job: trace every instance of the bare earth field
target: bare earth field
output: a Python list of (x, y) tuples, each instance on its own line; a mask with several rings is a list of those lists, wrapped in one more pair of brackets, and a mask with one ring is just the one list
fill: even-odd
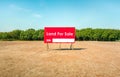
[(50, 48), (48, 51), (46, 48), (47, 45), (42, 41), (0, 41), (0, 77), (120, 77), (120, 42), (103, 42), (89, 41), (85, 41), (75, 42), (73, 45), (73, 50), (69, 50), (68, 47), (69, 49), (70, 44), (61, 44), (61, 51), (59, 48), (59, 44), (57, 43), (53, 44), (49, 44)]

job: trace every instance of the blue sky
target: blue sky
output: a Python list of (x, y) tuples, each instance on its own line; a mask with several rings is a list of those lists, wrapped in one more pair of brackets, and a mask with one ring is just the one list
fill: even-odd
[(91, 28), (107, 28), (120, 29), (120, 0), (0, 0), (0, 32), (5, 31), (10, 31), (16, 29), (20, 29), (24, 30), (30, 28), (38, 29), (42, 29), (46, 26), (74, 26), (79, 29), (84, 28), (90, 27)]

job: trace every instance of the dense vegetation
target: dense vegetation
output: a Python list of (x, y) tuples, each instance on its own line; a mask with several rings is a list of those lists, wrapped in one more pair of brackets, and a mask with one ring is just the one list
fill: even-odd
[(91, 40), (96, 41), (115, 41), (120, 40), (120, 30), (110, 29), (97, 29), (85, 28), (87, 29), (76, 30), (76, 40), (90, 40), (93, 41)]
[[(98, 41), (115, 41), (120, 40), (120, 30), (110, 29), (98, 29), (87, 28), (83, 29), (79, 29), (81, 30), (76, 29), (76, 40), (90, 40), (95, 41), (93, 40)], [(42, 29), (37, 30), (33, 29), (26, 29), (28, 30), (23, 31), (25, 30), (14, 30), (10, 32), (0, 32), (0, 40), (43, 40), (44, 38), (44, 30)]]
[(23, 30), (14, 30), (10, 32), (0, 32), (0, 40), (43, 40), (44, 32), (44, 30), (40, 29), (41, 30), (30, 29), (26, 30), (25, 31)]

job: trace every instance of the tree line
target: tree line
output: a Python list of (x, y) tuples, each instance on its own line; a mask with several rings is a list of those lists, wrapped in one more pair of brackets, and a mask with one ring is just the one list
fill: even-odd
[(14, 30), (10, 32), (0, 32), (0, 40), (43, 40), (44, 38), (44, 30), (42, 29), (37, 30), (33, 29), (28, 29), (26, 30)]
[(97, 29), (88, 28), (79, 30), (77, 28), (76, 33), (76, 40), (85, 40), (98, 41), (115, 41), (120, 40), (120, 30), (112, 29)]
[[(93, 41), (116, 41), (120, 40), (120, 30), (114, 29), (98, 29), (87, 28), (83, 29), (76, 29), (76, 37), (75, 35), (77, 41), (78, 40), (82, 40), (80, 41), (85, 40), (90, 41), (88, 40)], [(44, 38), (44, 30), (42, 29), (37, 30), (33, 29), (28, 29), (26, 30), (15, 30), (8, 32), (0, 32), (0, 40), (43, 40)]]

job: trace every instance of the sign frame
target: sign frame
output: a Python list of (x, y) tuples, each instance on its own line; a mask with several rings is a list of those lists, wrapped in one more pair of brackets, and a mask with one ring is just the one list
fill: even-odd
[(44, 43), (74, 43), (75, 41), (75, 27), (44, 27)]

